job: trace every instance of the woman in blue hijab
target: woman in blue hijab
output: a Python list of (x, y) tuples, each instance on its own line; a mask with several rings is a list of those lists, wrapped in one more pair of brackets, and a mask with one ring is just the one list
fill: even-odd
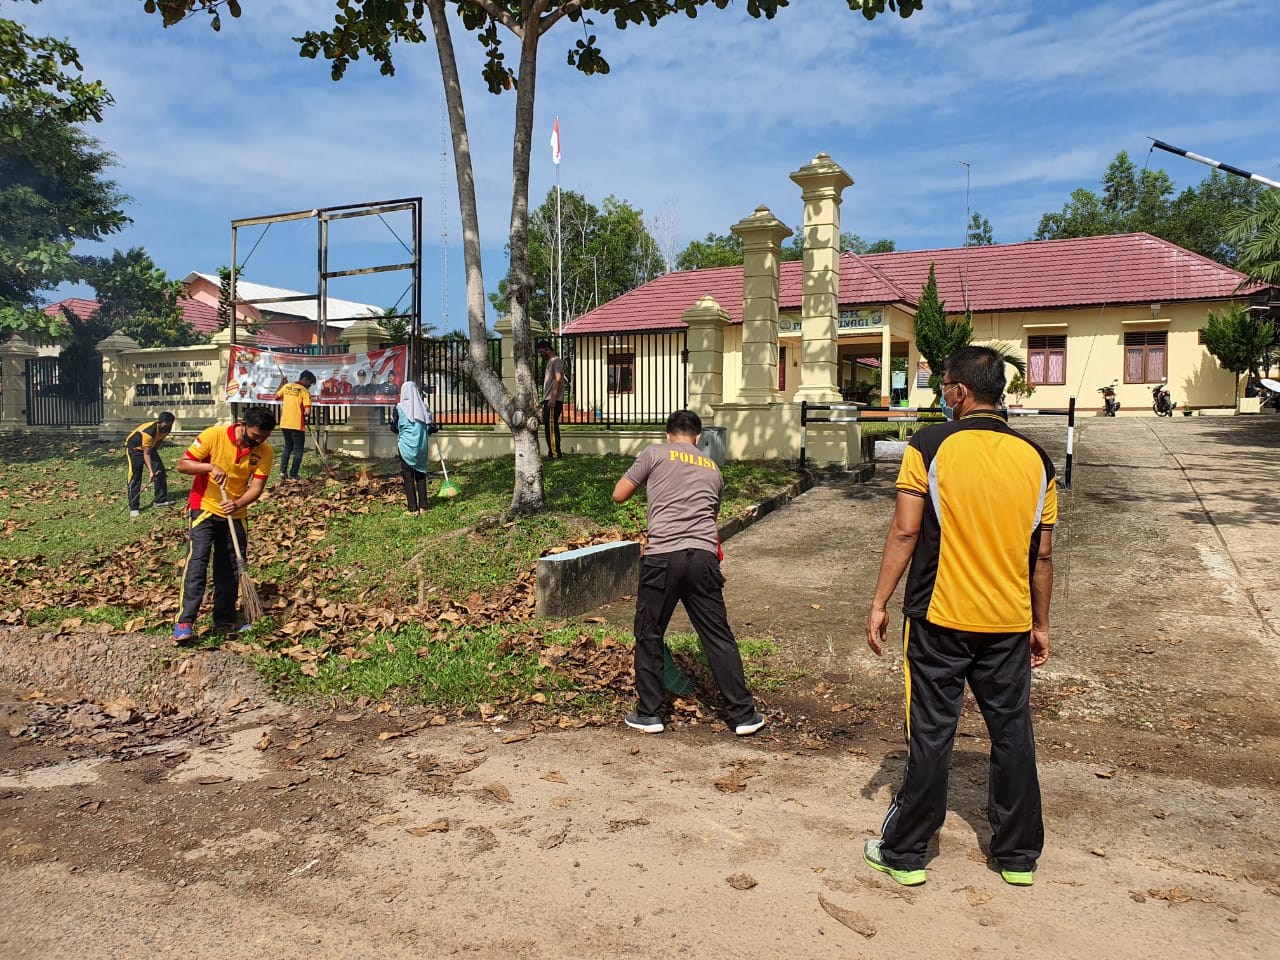
[(401, 471), (407, 503), (407, 513), (417, 515), (427, 504), (426, 484), (429, 464), (429, 440), (432, 416), (416, 383), (409, 379), (401, 385), (399, 402), (396, 407), (396, 418), (398, 438), (398, 454), (401, 464)]

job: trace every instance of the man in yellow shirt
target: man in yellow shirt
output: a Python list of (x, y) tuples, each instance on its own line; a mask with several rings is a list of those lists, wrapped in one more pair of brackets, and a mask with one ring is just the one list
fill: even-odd
[(308, 370), (303, 370), (296, 382), (283, 384), (276, 393), (276, 398), (281, 400), (282, 406), (279, 426), (284, 436), (284, 447), (280, 470), (281, 480), (298, 480), (305, 446), (305, 426), (311, 405), (311, 389), (316, 383), (316, 376)]
[(190, 509), (189, 544), (184, 570), (179, 616), (172, 636), (180, 643), (194, 638), (194, 627), (204, 596), (209, 565), (212, 557), (214, 589), (213, 620), (215, 631), (247, 629), (237, 618), (238, 584), (235, 549), (230, 537), (232, 523), (241, 549), (247, 557), (246, 508), (262, 495), (274, 454), (268, 439), (276, 424), (274, 414), (262, 408), (249, 408), (241, 421), (229, 426), (214, 426), (202, 431), (178, 462), (177, 472), (194, 477), (188, 504)]
[(141, 488), (144, 468), (154, 485), (154, 506), (169, 506), (167, 476), (163, 461), (157, 451), (171, 431), (175, 421), (174, 414), (164, 411), (155, 420), (140, 425), (128, 435), (125, 442), (128, 465), (128, 501), (131, 519), (139, 517)]
[(990, 347), (966, 346), (948, 356), (942, 383), (942, 407), (952, 422), (927, 427), (911, 438), (897, 481), (897, 500), (865, 629), (869, 648), (882, 656), (888, 621), (887, 605), (905, 571), (903, 636), (908, 754), (902, 785), (893, 799), (877, 839), (865, 841), (864, 861), (906, 887), (925, 883), (926, 849), (946, 816), (949, 766), (967, 681), (981, 710), (991, 739), (988, 817), (992, 831), (990, 851), (1006, 883), (1029, 887), (1045, 841), (1030, 706), (1031, 670), (1048, 661), (1052, 572), (1051, 541), (1058, 510), (1054, 464), (1039, 446), (1010, 428), (997, 408), (1005, 388), (1004, 359)]

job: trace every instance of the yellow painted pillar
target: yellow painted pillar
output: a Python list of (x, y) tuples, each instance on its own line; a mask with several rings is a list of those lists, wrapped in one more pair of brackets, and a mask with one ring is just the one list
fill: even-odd
[(714, 419), (713, 406), (723, 401), (723, 375), (724, 331), (730, 324), (729, 314), (711, 296), (704, 296), (695, 305), (684, 312), (682, 318), (688, 326), (688, 349), (689, 353), (688, 374), (688, 408), (697, 413), (706, 423)]
[(792, 235), (791, 231), (762, 204), (749, 216), (730, 228), (732, 232), (742, 238), (744, 258), (742, 345), (742, 380), (739, 398), (746, 403), (771, 403), (779, 401), (778, 378), (779, 348), (778, 343), (779, 265), (782, 240)]
[(854, 183), (848, 174), (825, 153), (819, 153), (812, 161), (789, 176), (801, 187), (804, 203), (804, 278), (802, 308), (802, 350), (801, 381), (794, 400), (818, 403), (838, 402), (841, 398), (838, 386), (838, 345), (840, 209), (842, 191)]
[(7, 431), (26, 430), (26, 360), (36, 358), (38, 350), (15, 333), (0, 348), (0, 382), (5, 387), (0, 399), (0, 427)]

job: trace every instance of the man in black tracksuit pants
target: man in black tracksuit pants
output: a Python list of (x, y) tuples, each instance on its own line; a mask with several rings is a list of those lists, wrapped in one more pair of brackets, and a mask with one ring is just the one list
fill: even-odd
[(670, 415), (666, 429), (667, 441), (647, 448), (615, 486), (613, 501), (623, 504), (643, 485), (647, 491), (648, 544), (641, 566), (635, 618), (635, 675), (638, 709), (625, 719), (628, 726), (649, 734), (663, 731), (661, 711), (665, 698), (663, 676), (665, 631), (678, 601), (682, 602), (699, 638), (724, 702), (729, 725), (738, 736), (749, 736), (765, 725), (746, 686), (741, 658), (728, 621), (723, 595), (724, 577), (720, 570), (717, 519), (724, 481), (715, 462), (696, 447), (703, 427), (697, 414), (683, 409)]
[(154, 502), (156, 506), (169, 506), (166, 468), (157, 451), (173, 428), (175, 417), (171, 412), (163, 412), (154, 420), (140, 425), (127, 436), (125, 443), (128, 465), (127, 490), (131, 518), (139, 517), (141, 488), (145, 472), (154, 485)]
[(878, 840), (866, 841), (863, 860), (905, 886), (924, 884), (926, 847), (945, 819), (951, 753), (967, 681), (984, 716), (991, 740), (988, 818), (992, 829), (991, 852), (1006, 883), (1028, 887), (1043, 846), (1043, 824), (1029, 701), (1032, 669), (1049, 657), (1049, 613), (1052, 588), (1051, 534), (1058, 515), (1054, 466), (1042, 449), (1010, 428), (996, 408), (1004, 390), (1004, 359), (990, 348), (968, 346), (948, 357), (942, 385), (943, 410), (956, 420), (921, 430), (909, 443), (897, 481), (898, 498), (866, 627), (867, 645), (881, 656), (888, 622), (887, 604), (910, 564), (903, 603), (908, 755), (902, 787), (893, 799)]

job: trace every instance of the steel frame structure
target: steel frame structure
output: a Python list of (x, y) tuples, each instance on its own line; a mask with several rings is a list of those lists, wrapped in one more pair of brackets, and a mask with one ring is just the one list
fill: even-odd
[[(402, 318), (411, 320), (410, 379), (420, 383), (422, 370), (421, 332), (422, 328), (421, 306), (423, 205), (421, 196), (387, 201), (341, 205), (272, 215), (235, 219), (231, 220), (231, 256), (230, 299), (232, 306), (230, 320), (231, 344), (237, 343), (237, 320), (235, 304), (257, 305), (316, 300), (316, 342), (321, 345), (327, 343), (328, 309), (328, 283), (335, 278), (408, 270), (412, 271), (410, 308), (408, 312), (387, 315), (383, 318)], [(315, 218), (317, 225), (317, 278), (315, 295), (241, 299), (236, 296), (238, 231), (242, 228)], [(410, 262), (375, 265), (335, 271), (329, 269), (329, 231), (331, 222), (403, 211), (410, 211), (412, 223), (412, 244)]]

